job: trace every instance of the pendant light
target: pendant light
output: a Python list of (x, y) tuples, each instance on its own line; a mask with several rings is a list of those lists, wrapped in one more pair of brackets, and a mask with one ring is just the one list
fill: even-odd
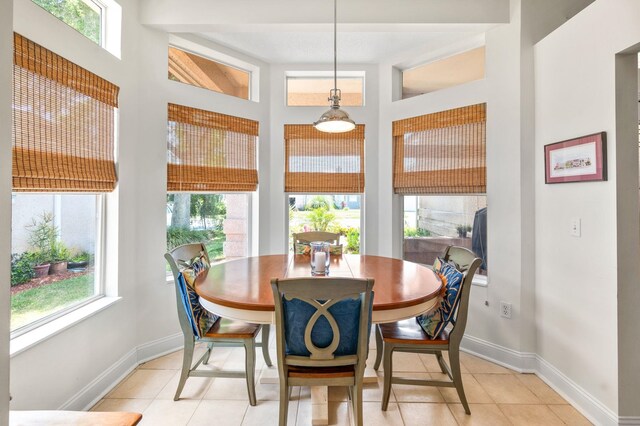
[(314, 123), (314, 127), (319, 131), (331, 133), (339, 133), (351, 131), (355, 128), (355, 122), (349, 118), (348, 113), (340, 108), (341, 92), (337, 87), (337, 4), (337, 0), (334, 0), (334, 87), (330, 92), (328, 99), (330, 103), (330, 109), (321, 115), (321, 117)]

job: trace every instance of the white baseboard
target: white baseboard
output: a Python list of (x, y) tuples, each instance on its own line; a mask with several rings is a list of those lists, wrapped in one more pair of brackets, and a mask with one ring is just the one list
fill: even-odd
[(65, 403), (58, 410), (77, 410), (79, 411), (88, 410), (98, 402), (140, 364), (179, 349), (184, 345), (182, 332), (149, 342), (148, 342), (137, 347), (126, 354), (120, 359), (72, 397)]
[(621, 416), (620, 418), (619, 416), (619, 425), (640, 425), (640, 417)]
[(640, 418), (630, 417), (620, 418), (611, 410), (565, 375), (545, 360), (536, 354), (532, 353), (519, 352), (472, 336), (464, 336), (461, 345), (461, 350), (514, 370), (520, 372), (534, 373), (538, 376), (570, 403), (588, 419), (596, 425), (611, 426), (620, 424), (631, 425), (640, 425)]
[(126, 354), (120, 359), (77, 393), (59, 408), (59, 410), (88, 410), (96, 403), (120, 381), (126, 377), (137, 365), (136, 360), (136, 348)]

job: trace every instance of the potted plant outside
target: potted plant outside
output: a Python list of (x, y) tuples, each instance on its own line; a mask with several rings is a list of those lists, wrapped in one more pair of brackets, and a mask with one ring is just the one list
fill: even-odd
[(32, 218), (32, 223), (25, 226), (29, 232), (28, 243), (33, 249), (33, 253), (34, 271), (35, 277), (42, 277), (47, 275), (50, 269), (51, 249), (57, 238), (58, 231), (53, 222), (53, 214), (48, 212), (43, 212), (39, 220)]
[(66, 246), (60, 241), (56, 241), (52, 244), (50, 253), (51, 265), (49, 272), (51, 275), (58, 274), (66, 272), (67, 268), (68, 259), (70, 258), (70, 253)]
[(89, 264), (91, 260), (91, 254), (85, 251), (83, 251), (71, 257), (67, 265), (68, 270), (82, 270), (86, 269)]

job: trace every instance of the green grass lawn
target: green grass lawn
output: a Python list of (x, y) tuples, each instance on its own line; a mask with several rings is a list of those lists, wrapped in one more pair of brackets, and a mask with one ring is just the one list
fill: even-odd
[(94, 293), (94, 273), (88, 273), (88, 274), (55, 282), (38, 287), (29, 289), (13, 295), (11, 299), (11, 330), (14, 330), (26, 324), (46, 316), (56, 311), (92, 296)]

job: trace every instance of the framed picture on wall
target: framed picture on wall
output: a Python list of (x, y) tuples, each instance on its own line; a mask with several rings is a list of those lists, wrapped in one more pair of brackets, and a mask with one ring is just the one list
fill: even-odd
[(601, 132), (593, 134), (559, 142), (550, 144), (544, 146), (545, 156), (545, 183), (549, 184), (570, 182), (607, 181), (606, 132)]

